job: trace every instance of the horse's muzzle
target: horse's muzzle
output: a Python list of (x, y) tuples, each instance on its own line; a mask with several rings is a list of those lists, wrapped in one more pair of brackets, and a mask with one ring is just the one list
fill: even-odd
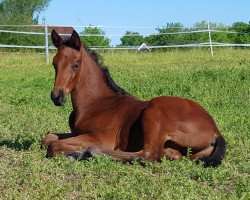
[(62, 90), (61, 91), (60, 89), (56, 95), (54, 91), (51, 92), (51, 99), (55, 105), (56, 106), (61, 106), (65, 103), (66, 99), (66, 97), (63, 92)]

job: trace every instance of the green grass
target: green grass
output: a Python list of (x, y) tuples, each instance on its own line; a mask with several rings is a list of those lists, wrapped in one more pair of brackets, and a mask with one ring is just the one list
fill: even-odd
[(41, 139), (45, 136), (48, 131), (59, 132), (69, 132), (67, 122), (71, 107), (69, 100), (64, 107), (60, 108), (54, 106), (50, 99), (50, 92), (53, 86), (54, 73), (53, 66), (44, 64), (44, 55), (32, 54), (14, 54), (0, 53), (0, 60), (0, 199), (141, 199), (250, 199), (250, 54), (250, 50), (224, 49), (217, 49), (213, 59), (207, 50), (195, 50), (185, 52), (175, 51), (159, 53), (113, 52), (101, 52), (104, 62), (108, 66), (113, 77), (117, 83), (131, 93), (143, 99), (149, 99), (155, 96), (164, 95), (180, 96), (194, 99), (206, 108), (213, 117), (228, 143), (227, 155), (222, 164), (217, 168), (204, 168), (186, 159), (182, 161), (172, 161), (164, 160), (160, 163), (147, 163), (145, 167), (138, 164), (125, 164), (113, 161), (106, 157), (101, 157), (88, 161), (67, 161), (63, 156), (51, 159), (45, 159), (45, 150), (40, 148)]

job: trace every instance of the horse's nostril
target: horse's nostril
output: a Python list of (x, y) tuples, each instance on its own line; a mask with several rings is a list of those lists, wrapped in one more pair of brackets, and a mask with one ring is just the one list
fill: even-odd
[(61, 99), (63, 99), (64, 95), (63, 91), (61, 90), (59, 90), (58, 94), (58, 98)]
[(51, 91), (51, 98), (52, 100), (56, 99), (56, 98), (53, 91)]
[(64, 104), (65, 98), (64, 98), (65, 96), (63, 90), (58, 90), (57, 94), (54, 90), (51, 92), (51, 98), (55, 105), (58, 106), (62, 106)]

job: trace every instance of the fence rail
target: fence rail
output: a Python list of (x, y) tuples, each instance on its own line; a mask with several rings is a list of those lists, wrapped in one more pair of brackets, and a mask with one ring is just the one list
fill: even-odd
[[(186, 34), (207, 33), (208, 35), (208, 42), (201, 43), (185, 44), (168, 45), (156, 46), (147, 46), (148, 49), (172, 48), (174, 48), (209, 47), (211, 52), (212, 57), (214, 55), (213, 51), (213, 47), (250, 47), (250, 44), (243, 44), (221, 43), (213, 42), (212, 40), (211, 33), (216, 33), (239, 34), (250, 34), (248, 33), (244, 33), (233, 31), (225, 30), (221, 30), (217, 27), (216, 29), (210, 27), (209, 22), (207, 27), (192, 27), (187, 30), (189, 31), (184, 31), (161, 33), (154, 33), (145, 35), (141, 34), (107, 34), (79, 34), (80, 36), (85, 37), (102, 37), (104, 36), (109, 38), (116, 37), (121, 37), (125, 36), (127, 37), (142, 36), (147, 37), (145, 36), (166, 35)], [(40, 49), (44, 49), (46, 56), (46, 63), (49, 63), (49, 50), (56, 48), (53, 46), (49, 46), (49, 41), (48, 36), (51, 36), (47, 29), (50, 27), (73, 27), (71, 26), (59, 26), (37, 25), (0, 25), (0, 33), (18, 34), (39, 35), (44, 35), (44, 46), (18, 45), (4, 44), (0, 44), (0, 48), (19, 48)], [(90, 49), (109, 50), (138, 50), (141, 46), (113, 46), (109, 47), (99, 46), (91, 46)], [(119, 28), (128, 29), (151, 29), (155, 27), (143, 27), (121, 26), (107, 26), (99, 25), (97, 26), (72, 26), (75, 28), (87, 28), (92, 27), (92, 28), (96, 27), (101, 28), (112, 28), (121, 29)], [(6, 27), (24, 27), (41, 28), (45, 30), (43, 32), (25, 31), (20, 31), (6, 30)], [(179, 28), (177, 27), (169, 27), (169, 29)], [(69, 34), (59, 34), (62, 35), (71, 35)], [(1, 30), (2, 29), (3, 26), (5, 30)], [(220, 27), (224, 29), (226, 27)]]

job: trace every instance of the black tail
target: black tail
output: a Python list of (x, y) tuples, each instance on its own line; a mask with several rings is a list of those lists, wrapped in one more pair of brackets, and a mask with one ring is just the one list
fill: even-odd
[(216, 140), (214, 145), (214, 149), (210, 156), (205, 158), (199, 159), (204, 162), (204, 167), (216, 167), (221, 164), (221, 162), (225, 156), (226, 150), (226, 142), (223, 137), (219, 136)]

